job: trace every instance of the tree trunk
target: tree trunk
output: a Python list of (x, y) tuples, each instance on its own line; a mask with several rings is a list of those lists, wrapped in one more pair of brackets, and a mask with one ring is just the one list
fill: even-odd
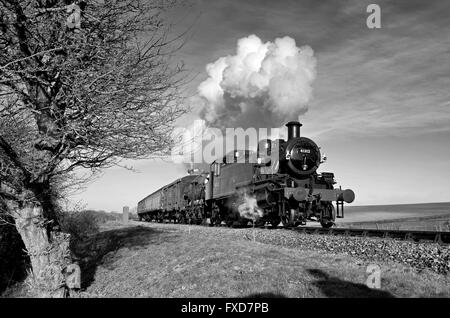
[(70, 235), (61, 232), (48, 230), (48, 219), (45, 218), (42, 207), (38, 206), (26, 206), (22, 208), (15, 208), (16, 225), (17, 229), (20, 234), (28, 252), (30, 258), (32, 269), (28, 279), (38, 296), (43, 297), (64, 297), (66, 289), (64, 273), (71, 260), (69, 246), (69, 239)]
[(29, 258), (25, 251), (25, 247), (21, 238), (16, 228), (14, 219), (8, 212), (6, 203), (0, 197), (0, 294), (9, 286), (14, 283), (21, 281), (26, 278), (27, 272), (30, 267), (30, 263)]

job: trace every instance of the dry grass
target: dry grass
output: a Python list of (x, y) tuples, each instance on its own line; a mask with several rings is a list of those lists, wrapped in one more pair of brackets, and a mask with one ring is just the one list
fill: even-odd
[(283, 297), (381, 297), (402, 296), (407, 297), (450, 296), (450, 283), (448, 277), (427, 272), (417, 273), (408, 267), (379, 264), (382, 270), (382, 291), (369, 289), (364, 284), (367, 277), (365, 272), (367, 265), (346, 255), (325, 254), (318, 252), (276, 247), (252, 241), (251, 230), (244, 231), (241, 238), (235, 239), (217, 234), (217, 229), (211, 228), (153, 224), (149, 224), (144, 227), (135, 227), (109, 232), (108, 243), (117, 239), (117, 245), (109, 252), (104, 255), (95, 270), (94, 280), (80, 296), (113, 297), (237, 297), (261, 295)]
[(376, 290), (365, 287), (367, 264), (347, 255), (326, 253), (275, 246), (252, 241), (252, 229), (239, 230), (210, 228), (195, 226), (154, 224), (136, 225), (144, 223), (131, 222), (130, 226), (118, 228), (117, 223), (113, 230), (102, 232), (90, 238), (78, 247), (77, 253), (83, 268), (83, 291), (73, 296), (80, 297), (257, 297), (261, 296), (280, 297), (450, 297), (450, 277), (425, 271), (419, 273), (408, 267), (401, 265), (381, 264), (382, 290)]

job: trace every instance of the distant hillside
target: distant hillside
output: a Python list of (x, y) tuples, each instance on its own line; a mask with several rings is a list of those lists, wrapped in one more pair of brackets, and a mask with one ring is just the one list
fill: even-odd
[(442, 217), (448, 216), (450, 218), (450, 202), (442, 202), (440, 203), (405, 204), (393, 205), (363, 206), (350, 206), (352, 205), (345, 206), (344, 215), (344, 219), (338, 219), (338, 223), (383, 221), (408, 218), (437, 217), (437, 216)]
[(440, 212), (450, 212), (450, 202), (440, 202), (438, 203), (428, 203), (406, 204), (384, 205), (351, 206), (353, 205), (346, 206), (346, 210), (350, 212), (368, 212), (377, 211), (398, 212), (402, 212), (406, 211), (411, 212), (429, 213)]

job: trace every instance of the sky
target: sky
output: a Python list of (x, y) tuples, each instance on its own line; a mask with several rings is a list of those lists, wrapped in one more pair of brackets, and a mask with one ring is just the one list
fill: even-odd
[[(299, 118), (303, 125), (301, 134), (314, 139), (328, 159), (318, 170), (334, 172), (339, 186), (353, 189), (356, 194), (354, 205), (394, 204), (450, 201), (450, 2), (406, 0), (398, 1), (326, 1), (302, 0), (286, 1), (190, 0), (187, 5), (170, 11), (167, 16), (174, 24), (174, 33), (188, 31), (186, 43), (176, 56), (195, 77), (186, 88), (186, 94), (195, 96), (199, 84), (207, 78), (206, 65), (224, 56), (235, 54), (238, 39), (254, 34), (264, 42), (287, 36), (293, 38), (298, 46), (309, 45), (317, 58), (316, 78), (312, 84), (312, 97), (308, 104), (308, 111)], [(186, 174), (185, 166), (158, 159), (126, 162), (140, 172), (134, 172), (118, 167), (105, 170), (97, 180), (89, 184), (84, 192), (73, 197), (73, 201), (81, 201), (87, 208), (120, 212), (123, 206), (135, 207), (138, 201), (162, 186)], [(370, 29), (366, 27), (367, 7), (372, 2), (381, 7), (381, 29)], [(194, 112), (180, 119), (181, 124), (188, 123), (199, 116)]]

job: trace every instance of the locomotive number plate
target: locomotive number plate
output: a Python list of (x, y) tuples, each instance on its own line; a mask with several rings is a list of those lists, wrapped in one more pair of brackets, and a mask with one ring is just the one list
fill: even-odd
[(309, 154), (311, 152), (310, 149), (300, 149), (300, 152), (303, 153), (308, 153)]

